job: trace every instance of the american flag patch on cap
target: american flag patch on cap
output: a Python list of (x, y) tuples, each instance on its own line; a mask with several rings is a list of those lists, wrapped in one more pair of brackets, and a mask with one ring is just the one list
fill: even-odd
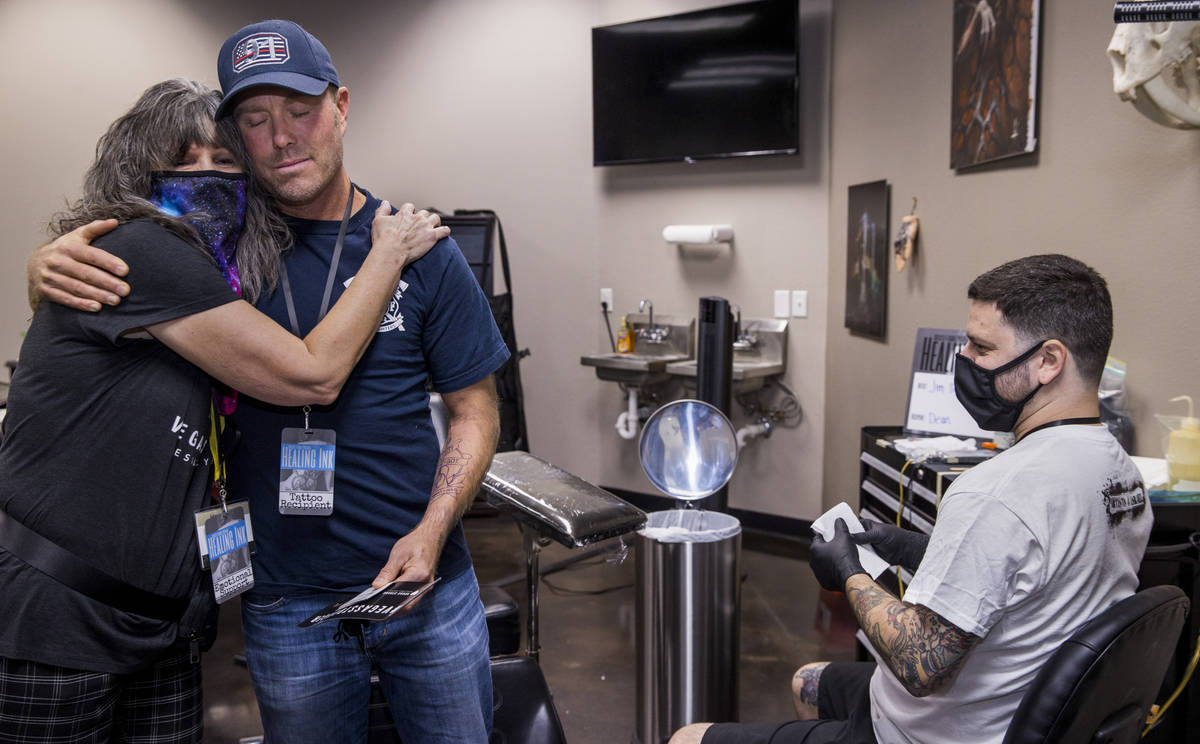
[(280, 34), (267, 32), (250, 35), (239, 41), (235, 46), (232, 53), (232, 68), (235, 73), (239, 73), (250, 67), (261, 64), (280, 64), (285, 62), (290, 58), (287, 39)]

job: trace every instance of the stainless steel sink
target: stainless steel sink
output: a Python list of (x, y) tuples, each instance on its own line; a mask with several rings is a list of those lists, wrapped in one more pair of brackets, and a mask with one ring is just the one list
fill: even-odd
[(667, 371), (667, 364), (687, 359), (686, 355), (678, 354), (662, 355), (626, 354), (616, 352), (582, 357), (581, 364), (594, 367), (598, 378), (602, 380), (612, 381), (641, 386), (665, 382), (670, 376)]
[[(694, 342), (694, 321), (690, 319), (677, 319), (669, 315), (656, 314), (654, 327), (659, 333), (647, 334), (650, 328), (648, 315), (632, 314), (627, 316), (635, 333), (635, 351), (631, 353), (610, 352), (584, 356), (580, 358), (581, 365), (594, 367), (598, 379), (638, 386), (645, 386), (659, 384), (671, 380), (667, 368), (669, 364), (689, 359), (693, 356)], [(662, 338), (658, 341), (647, 340), (648, 335)]]
[[(754, 340), (744, 349), (735, 349), (733, 354), (732, 375), (732, 386), (734, 394), (748, 393), (761, 388), (769, 377), (782, 374), (786, 371), (787, 349), (787, 321), (780, 319), (751, 319), (743, 323), (744, 337)], [(686, 386), (694, 387), (697, 375), (697, 363), (695, 359), (670, 363), (667, 367), (668, 374), (680, 376)]]

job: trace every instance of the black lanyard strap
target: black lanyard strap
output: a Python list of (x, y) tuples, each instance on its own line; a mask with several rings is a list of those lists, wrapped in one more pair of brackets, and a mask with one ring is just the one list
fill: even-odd
[[(355, 188), (351, 183), (350, 191), (336, 241), (332, 256), (321, 305), (317, 318), (317, 324), (324, 317), (328, 309), (333, 285), (340, 262), (340, 258), (351, 212)], [(280, 265), (280, 277), (292, 331), (297, 336), (302, 336), (299, 326), (285, 260)]]
[(1022, 439), (1038, 431), (1053, 427), (1067, 425), (1094, 425), (1102, 423), (1100, 417), (1081, 417), (1077, 418), (1071, 418), (1055, 420), (1044, 423), (1023, 434)]

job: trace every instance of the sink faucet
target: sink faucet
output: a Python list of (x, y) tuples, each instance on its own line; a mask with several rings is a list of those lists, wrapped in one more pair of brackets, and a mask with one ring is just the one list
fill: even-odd
[(742, 329), (741, 309), (739, 305), (733, 305), (736, 309), (736, 315), (734, 325), (734, 341), (732, 345), (735, 351), (748, 351), (756, 347), (758, 342), (758, 337), (750, 328)]
[(751, 330), (746, 330), (737, 337), (733, 343), (732, 346), (735, 351), (749, 351), (757, 347), (758, 343), (758, 335)]
[(639, 312), (646, 312), (648, 306), (649, 310), (648, 324), (651, 331), (654, 327), (653, 310), (653, 302), (648, 298), (640, 300), (639, 307)]
[(658, 344), (662, 343), (668, 337), (670, 330), (670, 326), (659, 327), (654, 324), (653, 303), (648, 297), (640, 301), (639, 306), (639, 312), (646, 312), (648, 307), (648, 326), (644, 328), (638, 329), (637, 334), (639, 338), (651, 343)]

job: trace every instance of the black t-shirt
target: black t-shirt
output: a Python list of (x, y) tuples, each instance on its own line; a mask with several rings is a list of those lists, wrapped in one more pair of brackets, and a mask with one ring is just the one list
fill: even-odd
[[(200, 572), (193, 511), (205, 503), (210, 474), (208, 442), (211, 387), (206, 374), (145, 333), (131, 335), (140, 328), (216, 307), (238, 299), (207, 255), (152, 221), (134, 221), (97, 240), (95, 244), (127, 261), (131, 294), (117, 307), (86, 314), (51, 303), (40, 304), (23, 344), (9, 394), (0, 453), (0, 507), (33, 530), (127, 583), (161, 595), (187, 597)], [(127, 614), (79, 594), (0, 549), (0, 655), (85, 670), (124, 673), (151, 664), (175, 638), (175, 624)]]

